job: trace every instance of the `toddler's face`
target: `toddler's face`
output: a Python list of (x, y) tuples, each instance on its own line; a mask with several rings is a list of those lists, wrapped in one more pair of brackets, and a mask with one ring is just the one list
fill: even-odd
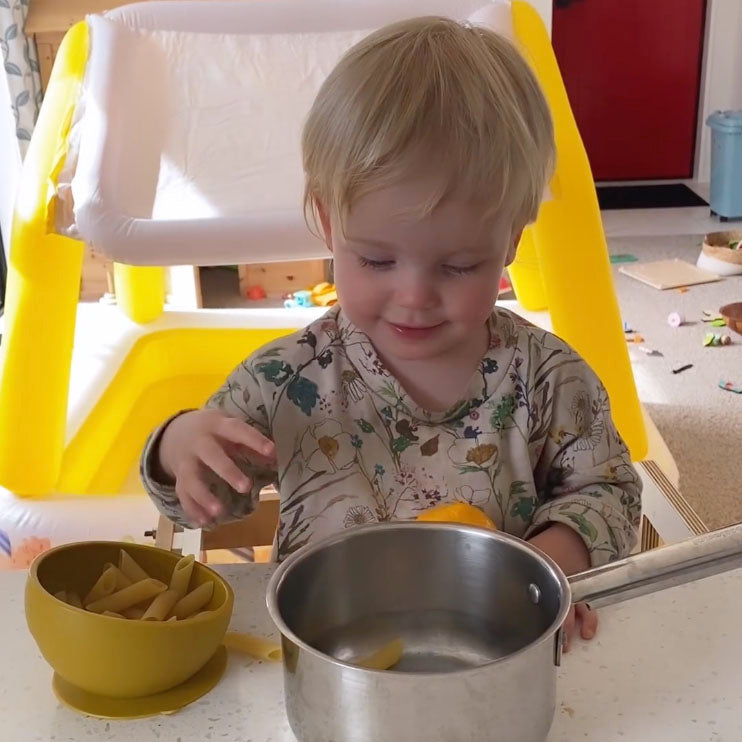
[(484, 205), (451, 197), (444, 200), (429, 215), (421, 215), (420, 206), (430, 195), (431, 178), (417, 178), (371, 192), (355, 202), (346, 218), (344, 236), (336, 215), (322, 218), (325, 235), (334, 257), (334, 274), (340, 304), (351, 321), (368, 335), (381, 356), (389, 361), (415, 361), (447, 357), (463, 352), (475, 341), (480, 348), (486, 319), (492, 311), (504, 267), (512, 258), (520, 235), (511, 235), (512, 224), (496, 216), (483, 219)]

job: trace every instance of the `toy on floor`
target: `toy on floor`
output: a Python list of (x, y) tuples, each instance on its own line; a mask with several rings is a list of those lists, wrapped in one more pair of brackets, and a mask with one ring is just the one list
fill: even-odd
[(724, 390), (738, 394), (742, 394), (742, 386), (738, 385), (731, 381), (719, 380), (719, 387)]
[(672, 369), (672, 374), (678, 374), (690, 369), (693, 367), (693, 364), (689, 363), (676, 367)]
[(703, 343), (704, 347), (723, 346), (731, 345), (732, 341), (730, 336), (726, 333), (722, 334), (716, 333), (707, 333), (704, 338)]
[(284, 303), (285, 308), (305, 308), (314, 306), (327, 307), (334, 305), (337, 301), (337, 293), (334, 285), (326, 282), (323, 282), (313, 287), (311, 290), (303, 290), (294, 292), (286, 296)]
[(258, 285), (253, 285), (248, 288), (246, 292), (246, 298), (253, 301), (261, 300), (266, 298), (266, 293), (262, 286)]
[(678, 312), (671, 312), (667, 318), (667, 324), (672, 328), (676, 329), (682, 326), (685, 322), (685, 318)]

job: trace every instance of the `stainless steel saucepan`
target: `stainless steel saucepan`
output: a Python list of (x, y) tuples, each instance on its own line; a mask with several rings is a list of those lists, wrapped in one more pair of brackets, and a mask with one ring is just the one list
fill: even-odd
[[(464, 526), (413, 522), (358, 527), (296, 552), (279, 566), (268, 589), (268, 609), (281, 633), (284, 652), (285, 702), (290, 724), (299, 742), (483, 742), (542, 742), (548, 734), (555, 708), (556, 669), (561, 657), (561, 628), (572, 602), (585, 601), (597, 608), (742, 566), (742, 524), (642, 554), (567, 579), (554, 562), (532, 546), (512, 536)], [(389, 671), (364, 669), (353, 662), (400, 638), (404, 649), (400, 661)]]

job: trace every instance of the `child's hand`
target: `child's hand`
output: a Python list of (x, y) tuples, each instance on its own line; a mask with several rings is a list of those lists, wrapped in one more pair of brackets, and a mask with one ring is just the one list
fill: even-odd
[(579, 603), (572, 606), (563, 626), (563, 651), (568, 652), (571, 646), (572, 640), (577, 630), (578, 624), (580, 628), (580, 636), (586, 640), (591, 640), (596, 634), (598, 623), (598, 614), (585, 603)]
[(221, 501), (211, 492), (207, 483), (211, 471), (239, 493), (249, 494), (254, 484), (235, 463), (234, 458), (245, 458), (260, 466), (271, 466), (275, 460), (275, 445), (255, 428), (240, 420), (215, 409), (203, 409), (185, 413), (177, 417), (166, 427), (159, 444), (159, 462), (162, 472), (175, 483), (175, 490), (186, 517), (193, 523), (204, 526), (223, 514), (224, 507)]
[[(567, 575), (574, 574), (587, 570), (590, 566), (589, 553), (584, 543), (580, 537), (574, 530), (563, 524), (554, 523), (528, 540), (530, 543), (552, 557)], [(563, 627), (563, 651), (568, 652), (579, 624), (581, 637), (587, 640), (592, 639), (597, 631), (598, 619), (597, 613), (584, 603), (579, 603), (572, 606)]]

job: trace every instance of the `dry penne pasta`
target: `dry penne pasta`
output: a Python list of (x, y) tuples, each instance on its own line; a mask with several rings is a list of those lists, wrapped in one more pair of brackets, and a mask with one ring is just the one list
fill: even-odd
[[(211, 612), (207, 607), (213, 596), (214, 582), (206, 582), (189, 591), (194, 569), (195, 558), (192, 554), (178, 559), (170, 576), (169, 584), (150, 576), (126, 550), (119, 549), (118, 566), (109, 562), (104, 563), (101, 574), (82, 600), (77, 592), (62, 589), (54, 593), (55, 597), (73, 606), (106, 616), (134, 620), (161, 621), (177, 621)], [(266, 644), (264, 648), (245, 649), (239, 650), (263, 657), (262, 651), (270, 653), (277, 649), (277, 645)]]
[(142, 618), (144, 614), (146, 609), (142, 606), (133, 606), (120, 612), (128, 619), (138, 620)]
[(116, 592), (86, 605), (87, 610), (99, 613), (106, 611), (120, 612), (145, 601), (166, 590), (168, 586), (153, 578), (146, 578)]
[(176, 603), (172, 611), (172, 615), (181, 620), (191, 616), (205, 606), (211, 600), (213, 593), (213, 582), (205, 582), (187, 594)]
[(119, 568), (123, 574), (127, 577), (134, 583), (150, 578), (149, 575), (141, 567), (125, 550), (121, 549), (119, 555)]
[(118, 590), (133, 584), (133, 580), (128, 577), (116, 566), (111, 563), (106, 563), (104, 566), (104, 571), (112, 571), (115, 577), (116, 583), (115, 589)]
[(230, 649), (249, 655), (257, 659), (279, 662), (282, 660), (282, 651), (280, 646), (276, 643), (261, 637), (246, 633), (240, 632), (227, 632), (223, 641), (224, 645)]
[(164, 621), (170, 614), (173, 608), (178, 601), (180, 597), (174, 590), (169, 589), (156, 596), (142, 616), (142, 620), (147, 620)]
[(194, 556), (191, 554), (180, 559), (176, 564), (170, 580), (170, 590), (174, 591), (179, 599), (184, 597), (188, 592), (194, 561)]
[(397, 664), (401, 658), (403, 653), (403, 643), (401, 639), (396, 638), (367, 656), (354, 660), (352, 664), (368, 669), (387, 670)]
[(116, 589), (116, 575), (109, 571), (104, 571), (84, 598), (83, 603), (86, 607), (91, 603), (95, 602), (113, 593)]

